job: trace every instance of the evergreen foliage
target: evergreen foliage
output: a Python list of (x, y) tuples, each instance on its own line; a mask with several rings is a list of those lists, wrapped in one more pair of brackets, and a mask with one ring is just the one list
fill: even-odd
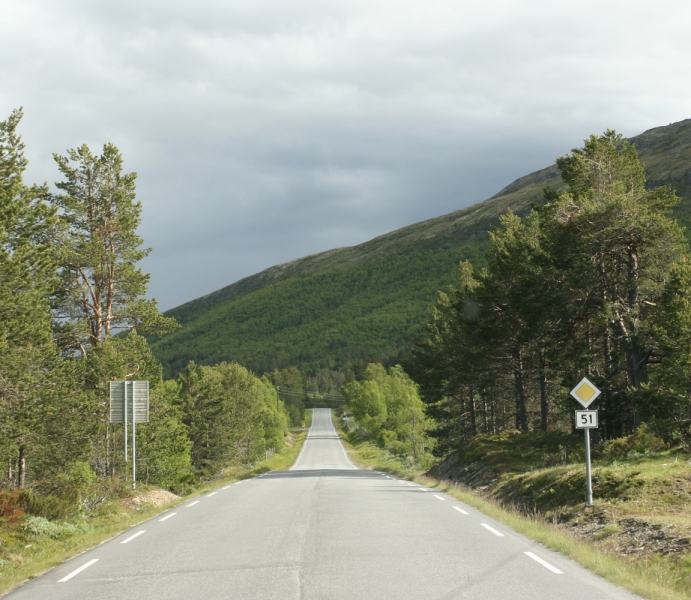
[(137, 233), (142, 208), (135, 195), (135, 173), (123, 174), (123, 160), (116, 146), (105, 144), (102, 156), (95, 156), (85, 145), (62, 156), (54, 155), (63, 180), (56, 184), (62, 195), (50, 195), (46, 186), (27, 187), (22, 180), (27, 164), (17, 130), (22, 114), (16, 110), (0, 126), (0, 465), (0, 494), (11, 497), (36, 516), (26, 519), (28, 529), (43, 528), (57, 536), (68, 535), (68, 529), (45, 520), (75, 516), (91, 505), (96, 488), (103, 494), (128, 484), (132, 462), (124, 462), (124, 426), (109, 423), (109, 382), (113, 380), (148, 380), (150, 385), (150, 422), (137, 427), (137, 461), (140, 481), (183, 491), (195, 480), (236, 464), (253, 462), (268, 450), (282, 450), (289, 416), (268, 378), (258, 378), (236, 363), (204, 368), (191, 363), (177, 381), (163, 381), (162, 368), (145, 338), (137, 333), (160, 334), (176, 328), (175, 320), (159, 314), (154, 300), (144, 300), (149, 277), (136, 264), (149, 253)]
[(536, 205), (524, 220), (509, 212), (491, 234), (486, 269), (478, 272), (468, 263), (461, 264), (457, 286), (440, 295), (429, 321), (427, 338), (419, 344), (413, 365), (416, 379), (421, 383), (430, 413), (438, 419), (439, 451), (449, 451), (477, 432), (496, 433), (504, 429), (571, 428), (572, 401), (567, 391), (586, 375), (602, 390), (598, 435), (607, 440), (634, 432), (643, 418), (657, 418), (669, 436), (686, 436), (683, 415), (688, 415), (689, 397), (678, 376), (688, 359), (688, 331), (684, 329), (688, 308), (688, 252), (683, 231), (671, 215), (679, 200), (669, 187), (646, 188), (644, 171), (633, 146), (613, 131), (588, 138), (583, 147), (556, 161), (567, 187), (559, 192), (545, 190), (546, 204)]

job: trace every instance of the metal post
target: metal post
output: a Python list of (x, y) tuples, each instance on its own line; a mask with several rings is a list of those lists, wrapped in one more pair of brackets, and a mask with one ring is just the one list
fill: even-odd
[(131, 389), (132, 408), (131, 412), (132, 418), (132, 471), (133, 489), (136, 489), (136, 430), (135, 407), (135, 383), (131, 381), (132, 391)]
[(136, 422), (134, 418), (134, 405), (133, 408), (132, 439), (132, 460), (133, 466), (132, 464), (133, 472), (133, 489), (136, 489)]
[(590, 444), (589, 428), (584, 428), (585, 438), (585, 448), (586, 466), (587, 488), (587, 506), (593, 506), (592, 480), (591, 475), (591, 467)]
[(125, 451), (125, 462), (129, 461), (128, 460), (128, 429), (127, 425), (128, 421), (128, 415), (127, 392), (127, 380), (124, 383), (124, 429)]
[(277, 403), (276, 407), (277, 413), (279, 410), (279, 396), (280, 386), (276, 386), (276, 391)]

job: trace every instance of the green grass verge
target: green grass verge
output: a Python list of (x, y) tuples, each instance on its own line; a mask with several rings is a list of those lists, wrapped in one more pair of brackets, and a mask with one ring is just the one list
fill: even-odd
[[(73, 557), (105, 542), (124, 531), (156, 516), (164, 511), (230, 483), (269, 471), (287, 469), (294, 463), (306, 436), (306, 431), (299, 431), (292, 447), (286, 446), (283, 451), (248, 468), (237, 467), (226, 470), (223, 477), (202, 483), (191, 493), (163, 506), (144, 504), (134, 511), (126, 508), (123, 503), (127, 498), (108, 501), (94, 514), (79, 521), (88, 524), (90, 529), (61, 540), (32, 534), (23, 530), (19, 521), (13, 528), (0, 520), (0, 595), (4, 595), (27, 579), (32, 579)], [(152, 487), (140, 486), (136, 494), (144, 493)]]
[(372, 442), (356, 440), (344, 434), (335, 419), (335, 425), (341, 434), (348, 453), (355, 463), (363, 468), (380, 470), (415, 481), (426, 486), (438, 489), (501, 522), (529, 538), (574, 560), (612, 583), (650, 600), (690, 600), (691, 596), (687, 569), (690, 565), (671, 565), (663, 560), (654, 558), (635, 562), (605, 553), (597, 547), (576, 537), (559, 525), (553, 525), (538, 517), (530, 518), (516, 511), (502, 506), (497, 502), (482, 497), (455, 484), (424, 476), (422, 472), (407, 468), (403, 462)]

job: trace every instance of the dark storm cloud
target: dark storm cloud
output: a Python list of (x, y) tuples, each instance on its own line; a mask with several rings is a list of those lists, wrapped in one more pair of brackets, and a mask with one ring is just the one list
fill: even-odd
[(523, 174), (550, 164), (589, 134), (613, 127), (628, 135), (690, 116), (691, 83), (684, 73), (691, 54), (691, 11), (670, 0), (658, 2), (449, 2), (256, 0), (238, 1), (27, 1), (20, 3), (1, 0), (0, 43), (1, 115), (22, 104), (27, 112), (22, 128), (31, 161), (29, 179), (43, 181), (57, 178), (50, 154), (86, 142), (96, 148), (111, 140), (124, 152), (127, 168), (139, 172), (139, 197), (144, 204), (143, 237), (155, 250), (144, 266), (152, 273), (151, 292), (167, 309), (269, 266), (328, 248), (362, 242), (376, 235), (483, 200)]

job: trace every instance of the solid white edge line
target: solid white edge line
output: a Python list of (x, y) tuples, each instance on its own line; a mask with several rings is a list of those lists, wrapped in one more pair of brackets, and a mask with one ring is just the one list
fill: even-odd
[(557, 574), (563, 574), (563, 572), (546, 561), (538, 556), (531, 552), (525, 552), (526, 555), (551, 571)]
[(358, 468), (352, 461), (348, 455), (339, 435), (338, 434), (333, 423), (332, 413), (331, 409), (328, 409), (329, 413), (329, 423), (331, 424), (334, 435), (337, 437), (339, 444), (342, 450), (347, 462), (349, 463), (353, 470), (358, 470)]
[(481, 527), (482, 526), (494, 534), (500, 537), (504, 537), (504, 534), (498, 531), (492, 527), (487, 524), (483, 523), (481, 523)]
[(176, 515), (178, 513), (173, 512), (160, 519), (159, 518), (159, 522), (162, 522)]
[(301, 459), (309, 439), (312, 426), (314, 423), (314, 409), (310, 409), (312, 410), (312, 424), (309, 429), (306, 436), (302, 447), (297, 459), (294, 464), (289, 470), (295, 470), (299, 463)]
[(139, 536), (143, 534), (146, 530), (142, 530), (132, 535), (123, 541), (119, 543), (124, 544), (125, 544), (129, 542)]
[(92, 559), (60, 580), (57, 582), (65, 582), (72, 578), (92, 565), (100, 559)]
[(197, 504), (198, 503), (199, 503), (198, 499), (197, 501), (195, 501), (185, 506), (187, 507), (191, 507)]
[(465, 515), (466, 515), (470, 514), (461, 508), (457, 506), (453, 506), (452, 508), (453, 508), (459, 512)]
[(442, 497), (436, 494), (432, 495), (436, 498), (438, 498), (440, 500), (445, 501), (445, 498)]
[(211, 493), (210, 493), (206, 496), (209, 497), (210, 497), (217, 494), (217, 492), (213, 492)]

